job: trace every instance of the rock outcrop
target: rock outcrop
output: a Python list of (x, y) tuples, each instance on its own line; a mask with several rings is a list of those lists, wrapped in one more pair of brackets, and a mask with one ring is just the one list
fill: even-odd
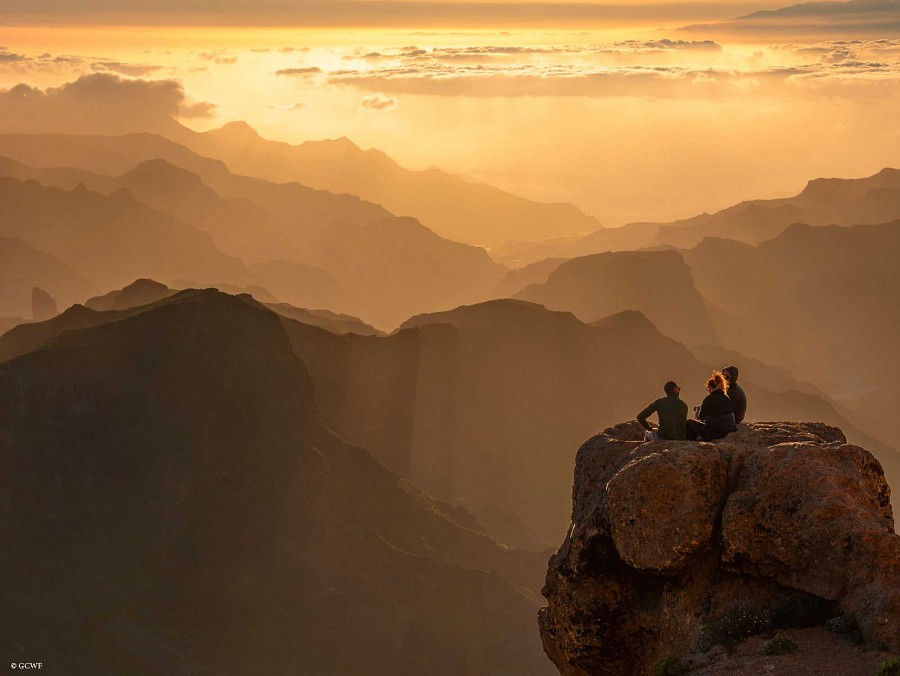
[(164, 284), (149, 279), (141, 278), (120, 289), (111, 291), (103, 295), (90, 298), (84, 303), (87, 308), (98, 311), (125, 310), (156, 302), (175, 294), (177, 290), (171, 289)]
[(825, 614), (853, 616), (866, 641), (895, 650), (900, 649), (900, 537), (895, 534), (888, 487), (880, 464), (867, 450), (848, 444), (841, 430), (818, 423), (754, 423), (715, 443), (661, 441), (642, 443), (639, 425), (626, 422), (588, 440), (578, 452), (574, 481), (572, 524), (560, 549), (551, 559), (543, 592), (549, 603), (538, 615), (545, 652), (563, 674), (645, 674), (661, 657), (682, 657), (715, 643), (715, 628), (740, 609), (758, 609), (772, 617), (799, 600)]

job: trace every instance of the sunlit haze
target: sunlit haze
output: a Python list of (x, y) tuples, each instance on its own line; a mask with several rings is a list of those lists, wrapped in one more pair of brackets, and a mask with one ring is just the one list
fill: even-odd
[(719, 17), (732, 6), (693, 5), (681, 8), (673, 28), (671, 16), (637, 16), (604, 29), (596, 26), (490, 30), (477, 26), (361, 29), (357, 27), (320, 29), (21, 26), (3, 29), (0, 87), (26, 83), (42, 88), (60, 85), (88, 72), (114, 72), (130, 78), (174, 79), (182, 83), (188, 103), (209, 103), (181, 122), (200, 131), (240, 119), (266, 138), (297, 142), (346, 136), (361, 147), (382, 149), (407, 168), (422, 169), (434, 166), (538, 200), (572, 202), (608, 226), (636, 220), (671, 219), (720, 208), (743, 199), (796, 193), (813, 176), (864, 176), (892, 163), (900, 151), (900, 133), (896, 124), (900, 42), (866, 35), (849, 43), (808, 34), (736, 35), (725, 30), (679, 31), (677, 20), (695, 24)]

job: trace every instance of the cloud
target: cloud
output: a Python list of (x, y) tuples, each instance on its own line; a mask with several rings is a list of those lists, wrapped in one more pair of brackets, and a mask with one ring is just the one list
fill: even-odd
[(237, 63), (237, 57), (231, 56), (224, 52), (206, 52), (198, 54), (201, 59), (210, 61), (216, 64), (223, 65), (228, 65)]
[(713, 40), (676, 40), (666, 39), (640, 41), (634, 40), (592, 45), (520, 46), (503, 45), (442, 47), (424, 49), (413, 46), (365, 52), (358, 50), (351, 54), (344, 56), (344, 60), (361, 60), (371, 62), (385, 61), (406, 62), (436, 61), (440, 62), (467, 61), (475, 62), (520, 59), (524, 57), (549, 55), (574, 57), (616, 55), (644, 55), (649, 56), (679, 52), (721, 52), (721, 46)]
[(43, 73), (66, 74), (70, 76), (83, 75), (85, 71), (102, 72), (112, 72), (133, 77), (145, 76), (160, 70), (162, 66), (143, 63), (128, 63), (105, 58), (90, 58), (73, 55), (55, 55), (48, 53), (44, 53), (37, 55), (30, 55), (15, 53), (0, 47), (0, 68), (25, 75), (33, 73)]
[(110, 71), (134, 77), (147, 75), (161, 69), (161, 66), (145, 64), (133, 64), (109, 61), (99, 61), (91, 64), (91, 68), (96, 71)]
[(887, 60), (900, 58), (900, 40), (894, 39), (879, 39), (873, 40), (858, 39), (854, 40), (837, 40), (806, 44), (784, 44), (772, 46), (772, 50), (779, 53), (787, 53), (795, 57), (807, 60), (812, 59), (828, 63), (839, 63), (843, 61)]
[(210, 102), (201, 101), (194, 103), (181, 103), (178, 110), (178, 117), (186, 119), (201, 119), (214, 117), (215, 113), (216, 105)]
[(24, 55), (10, 52), (5, 49), (0, 49), (0, 63), (6, 63), (19, 62), (29, 59)]
[(172, 80), (125, 79), (113, 73), (101, 72), (83, 76), (73, 82), (42, 90), (22, 83), (0, 93), (0, 128), (3, 132), (38, 133), (117, 134), (142, 131), (164, 133), (177, 130), (178, 126), (175, 118), (182, 115), (189, 117), (207, 116), (212, 113), (213, 105), (206, 102), (186, 103), (182, 84)]
[(277, 70), (274, 74), (280, 76), (308, 77), (322, 73), (322, 69), (318, 67), (300, 67), (298, 68), (289, 68)]
[(75, 69), (83, 66), (88, 61), (81, 57), (65, 55), (59, 55), (55, 56), (49, 53), (45, 53), (38, 55), (27, 55), (13, 52), (6, 48), (0, 47), (0, 71), (16, 73), (24, 75), (32, 73), (74, 73)]
[(364, 109), (381, 111), (390, 109), (396, 106), (396, 99), (386, 97), (379, 93), (369, 96), (367, 96), (362, 99), (361, 106)]
[(428, 62), (403, 64), (371, 69), (346, 69), (327, 73), (327, 81), (334, 85), (352, 87), (381, 95), (406, 93), (423, 95), (484, 97), (551, 96), (675, 98), (720, 98), (747, 94), (775, 96), (805, 92), (825, 96), (857, 96), (868, 87), (877, 86), (882, 95), (895, 86), (892, 96), (900, 95), (900, 62), (846, 58), (771, 68), (728, 69), (670, 65), (602, 66), (583, 64), (524, 65), (519, 64), (497, 65)]

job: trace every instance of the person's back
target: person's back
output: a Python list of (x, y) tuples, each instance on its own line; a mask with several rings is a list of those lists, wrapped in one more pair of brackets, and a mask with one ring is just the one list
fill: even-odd
[(672, 440), (685, 440), (688, 406), (679, 398), (680, 389), (674, 381), (668, 381), (663, 389), (667, 395), (653, 402), (636, 416), (639, 423), (647, 430), (653, 432), (653, 428), (646, 419), (655, 412), (658, 416), (659, 423), (656, 435), (659, 439)]
[(736, 423), (741, 423), (745, 417), (747, 406), (747, 401), (746, 396), (741, 386), (737, 383), (739, 374), (739, 370), (734, 366), (729, 366), (722, 369), (723, 374), (729, 381), (729, 386), (727, 391), (727, 395), (731, 402)]
[(722, 389), (715, 389), (704, 399), (697, 417), (704, 422), (706, 439), (711, 440), (721, 438), (735, 430), (736, 424), (731, 400)]

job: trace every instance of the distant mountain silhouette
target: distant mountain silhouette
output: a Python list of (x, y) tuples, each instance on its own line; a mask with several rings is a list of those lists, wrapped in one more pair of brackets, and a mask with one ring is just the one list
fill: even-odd
[[(307, 365), (316, 387), (322, 421), (347, 440), (363, 445), (394, 470), (445, 501), (462, 499), (488, 531), (505, 541), (538, 549), (566, 527), (571, 486), (571, 456), (564, 446), (571, 439), (578, 440), (617, 419), (629, 419), (662, 392), (662, 384), (671, 377), (683, 385), (683, 397), (692, 407), (706, 395), (703, 385), (712, 368), (726, 365), (698, 360), (688, 349), (663, 334), (640, 312), (626, 311), (586, 325), (567, 312), (554, 312), (525, 301), (499, 300), (413, 318), (388, 337), (339, 336), (296, 322), (284, 321), (295, 350)], [(855, 426), (824, 396), (801, 392), (795, 380), (773, 379), (773, 389), (767, 388), (770, 366), (756, 374), (751, 361), (740, 377), (751, 397), (750, 419), (761, 415), (792, 418), (805, 414), (844, 426), (858, 443), (871, 443), (887, 462), (896, 455)], [(900, 480), (900, 462), (894, 475)]]
[(285, 673), (299, 669), (309, 673), (438, 674), (481, 673), (547, 674), (549, 669), (534, 636), (535, 590), (545, 557), (500, 547), (463, 515), (415, 490), (359, 448), (348, 445), (318, 424), (313, 386), (275, 314), (256, 303), (208, 290), (183, 292), (126, 314), (81, 311), (112, 320), (88, 329), (69, 331), (27, 355), (0, 364), (0, 451), (8, 468), (2, 478), (0, 575), (4, 578), (2, 628), (6, 643), (72, 674), (98, 670), (120, 673)]
[(577, 241), (557, 246), (538, 245), (500, 258), (501, 262), (518, 267), (550, 257), (572, 258), (607, 251), (629, 250), (664, 246), (691, 248), (707, 237), (718, 237), (756, 245), (777, 236), (793, 223), (800, 222), (811, 225), (850, 225), (885, 222), (900, 218), (900, 170), (887, 168), (872, 176), (858, 179), (812, 179), (803, 191), (794, 197), (766, 200), (749, 200), (712, 214), (704, 214), (668, 223), (632, 223), (622, 227), (602, 229)]
[(147, 134), (134, 134), (121, 137), (54, 135), (0, 136), (0, 148), (8, 150), (11, 158), (0, 159), (0, 174), (21, 180), (32, 179), (48, 186), (71, 189), (80, 183), (97, 192), (109, 194), (125, 188), (138, 199), (183, 221), (210, 233), (223, 251), (252, 263), (293, 255), (303, 257), (311, 234), (337, 220), (366, 222), (391, 216), (385, 209), (348, 195), (337, 195), (296, 184), (281, 184), (233, 174), (220, 162), (202, 157), (179, 145), (158, 136)]
[[(483, 250), (440, 238), (413, 218), (393, 218), (382, 208), (351, 197), (312, 190), (298, 184), (279, 184), (230, 174), (220, 163), (202, 158), (168, 141), (148, 135), (130, 135), (113, 144), (103, 137), (25, 137), (34, 143), (23, 144), (18, 136), (0, 136), (0, 149), (8, 150), (19, 159), (4, 166), (11, 174), (52, 181), (63, 188), (77, 180), (87, 180), (99, 191), (127, 189), (130, 194), (208, 233), (228, 251), (254, 262), (243, 277), (189, 273), (178, 276), (191, 280), (262, 286), (281, 300), (297, 306), (320, 308), (356, 315), (383, 328), (392, 328), (412, 314), (443, 309), (485, 299), (504, 272)], [(107, 166), (118, 169), (122, 162), (157, 151), (202, 173), (202, 177), (161, 160), (145, 161), (116, 179), (83, 173), (98, 168), (94, 157), (101, 156)], [(18, 160), (47, 162), (47, 157), (79, 163), (80, 168), (68, 174), (63, 170), (31, 170)], [(222, 196), (206, 185), (207, 181), (225, 191)], [(137, 267), (130, 278), (146, 272)]]
[(37, 286), (47, 291), (64, 307), (74, 302), (82, 300), (88, 295), (95, 292), (95, 287), (83, 277), (70, 268), (62, 259), (40, 250), (23, 240), (0, 236), (0, 316), (30, 317), (32, 288)]
[(854, 225), (864, 223), (879, 223), (900, 218), (900, 169), (885, 169), (874, 175), (860, 179), (818, 179), (810, 181), (805, 189), (795, 197), (771, 200), (756, 200), (739, 204), (709, 216), (702, 216), (662, 226), (651, 244), (692, 247), (708, 236), (715, 236), (753, 244), (757, 244), (776, 236), (794, 223), (800, 222), (810, 225)]
[(306, 264), (279, 260), (271, 260), (248, 266), (248, 274), (253, 283), (262, 286), (278, 298), (303, 307), (345, 308), (354, 304), (354, 295), (352, 291), (339, 285), (330, 273), (321, 268)]
[(900, 28), (900, 7), (895, 0), (849, 0), (844, 2), (832, 1), (822, 1), (806, 2), (772, 10), (763, 10), (730, 20), (706, 24), (689, 25), (677, 30), (681, 33), (708, 34), (712, 32), (718, 35), (767, 36), (812, 36), (819, 40), (832, 39), (846, 39), (848, 35), (875, 38), (895, 34)]
[(882, 438), (893, 439), (891, 406), (897, 401), (895, 384), (900, 373), (896, 357), (900, 334), (900, 220), (885, 224), (838, 227), (791, 226), (777, 237), (756, 247), (710, 238), (693, 249), (682, 252), (694, 272), (697, 287), (714, 304), (727, 309), (727, 314), (716, 316), (722, 343), (772, 364), (785, 366), (794, 374), (817, 385), (837, 398), (851, 400), (878, 391), (871, 406), (863, 407), (875, 421), (873, 431)]
[(412, 218), (391, 218), (362, 225), (346, 222), (336, 223), (322, 232), (319, 242), (325, 267), (343, 284), (352, 288), (358, 299), (355, 303), (348, 304), (348, 311), (382, 328), (393, 328), (414, 313), (447, 309), (488, 298), (491, 291), (506, 270), (493, 262), (484, 250), (442, 238)]
[(493, 295), (498, 298), (512, 297), (528, 286), (534, 284), (541, 284), (545, 282), (551, 273), (569, 259), (563, 258), (549, 258), (515, 269), (508, 271), (494, 289)]
[(87, 308), (100, 311), (119, 310), (125, 310), (159, 301), (177, 293), (177, 289), (171, 289), (165, 285), (150, 279), (139, 279), (119, 290), (114, 290), (104, 295), (88, 299), (85, 304)]
[(589, 322), (625, 310), (641, 310), (663, 333), (687, 344), (719, 343), (706, 303), (695, 287), (690, 269), (680, 255), (673, 251), (642, 251), (605, 253), (573, 259), (562, 264), (550, 273), (545, 283), (531, 285), (516, 294), (517, 298), (541, 304), (551, 309), (572, 311), (582, 321)]
[(523, 242), (516, 247), (503, 249), (494, 258), (500, 262), (513, 268), (518, 268), (537, 263), (548, 258), (567, 259), (611, 251), (627, 251), (640, 249), (650, 245), (659, 229), (659, 224), (651, 223), (632, 223), (621, 227), (603, 228), (585, 236), (563, 242), (551, 243), (542, 242), (534, 243), (530, 246)]
[(3, 205), (5, 217), (0, 222), (0, 236), (19, 238), (40, 249), (61, 258), (77, 273), (99, 288), (118, 288), (141, 275), (166, 280), (181, 276), (191, 276), (203, 278), (238, 279), (246, 273), (240, 259), (227, 257), (216, 248), (208, 234), (180, 222), (168, 215), (151, 209), (122, 190), (107, 197), (81, 187), (69, 191), (45, 187), (32, 180), (24, 182), (0, 177), (0, 201)]
[(435, 168), (422, 171), (407, 170), (380, 150), (362, 150), (347, 138), (307, 142), (295, 145), (263, 139), (245, 123), (238, 122), (204, 133), (186, 132), (172, 138), (201, 154), (223, 160), (236, 171), (276, 181), (299, 181), (307, 185), (341, 193), (346, 192), (383, 205), (395, 214), (415, 217), (443, 237), (475, 245), (498, 244), (510, 239), (588, 232), (597, 228), (598, 222), (571, 204), (535, 202), (482, 183), (474, 183)]
[(357, 318), (349, 315), (334, 313), (328, 310), (299, 308), (285, 303), (267, 303), (267, 307), (281, 316), (295, 320), (307, 325), (317, 327), (339, 335), (350, 333), (369, 336), (382, 335), (381, 332)]
[[(327, 310), (302, 308), (279, 302), (269, 302), (265, 294), (254, 294), (252, 289), (248, 289), (245, 293), (251, 293), (257, 301), (264, 303), (268, 308), (280, 315), (287, 317), (340, 334), (353, 332), (362, 335), (379, 335), (379, 331), (353, 316), (337, 314)], [(196, 288), (176, 282), (177, 289), (170, 288), (163, 284), (147, 279), (139, 279), (120, 290), (114, 290), (102, 296), (91, 298), (84, 304), (87, 308), (101, 311), (126, 310), (154, 303), (177, 293), (179, 289)], [(234, 293), (226, 289), (219, 289), (229, 293)]]
[(33, 321), (43, 321), (59, 315), (58, 305), (51, 295), (44, 290), (35, 286), (32, 290), (32, 317)]

